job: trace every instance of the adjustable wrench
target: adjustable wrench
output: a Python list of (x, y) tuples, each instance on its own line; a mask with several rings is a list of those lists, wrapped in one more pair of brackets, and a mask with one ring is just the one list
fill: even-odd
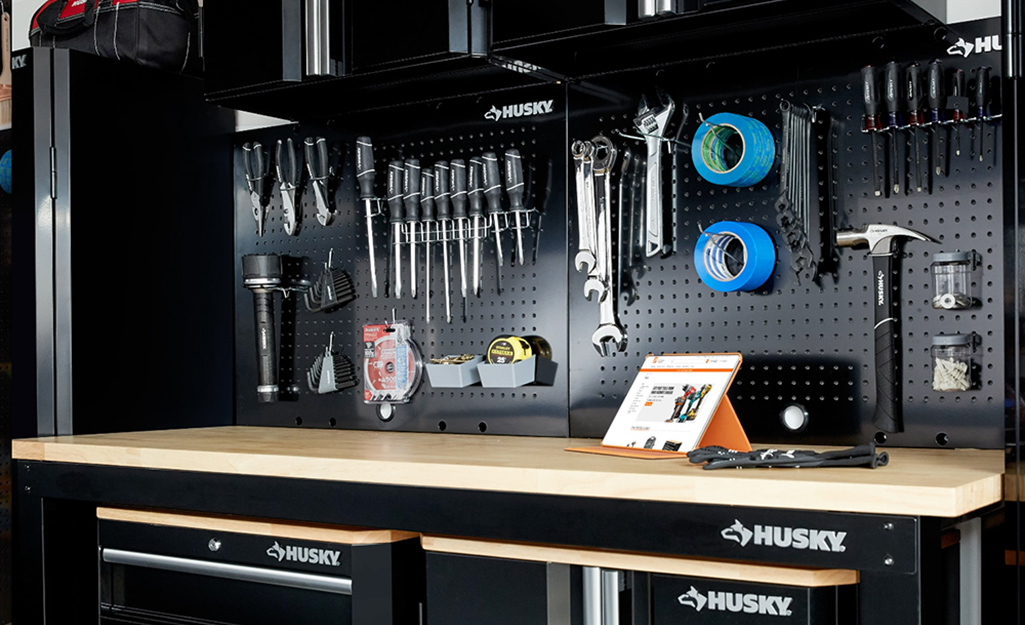
[(594, 237), (594, 200), (591, 156), (593, 151), (593, 145), (588, 141), (575, 141), (571, 146), (571, 154), (574, 160), (576, 189), (578, 236), (578, 249), (574, 262), (578, 271), (590, 274), (596, 264)]
[(646, 257), (652, 257), (663, 252), (664, 246), (664, 231), (662, 204), (661, 143), (665, 137), (667, 128), (674, 111), (674, 104), (672, 98), (660, 90), (657, 94), (660, 102), (658, 107), (649, 107), (646, 97), (642, 95), (634, 124), (645, 139), (647, 154), (645, 241)]

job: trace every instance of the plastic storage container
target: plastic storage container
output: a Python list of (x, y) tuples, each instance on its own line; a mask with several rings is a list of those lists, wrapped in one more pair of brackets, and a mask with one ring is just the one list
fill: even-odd
[(933, 361), (933, 390), (943, 392), (950, 392), (967, 391), (973, 389), (972, 372), (972, 354), (973, 348), (971, 335), (956, 334), (935, 336), (932, 341), (931, 353)]
[(976, 259), (974, 252), (953, 252), (934, 254), (931, 269), (934, 279), (934, 294), (932, 302), (933, 309), (966, 309), (972, 306), (974, 300), (971, 292), (972, 276)]

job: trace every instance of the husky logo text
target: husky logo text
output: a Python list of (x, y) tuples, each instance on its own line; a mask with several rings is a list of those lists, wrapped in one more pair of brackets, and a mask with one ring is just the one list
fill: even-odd
[(292, 562), (298, 562), (336, 567), (341, 565), (340, 559), (341, 551), (313, 548), (289, 546), (282, 547), (276, 540), (273, 545), (267, 550), (266, 554), (280, 562), (284, 560)]
[(973, 53), (979, 54), (1003, 50), (999, 35), (990, 35), (982, 37), (976, 37), (974, 43), (966, 41), (962, 36), (958, 41), (947, 49), (948, 56), (960, 56), (967, 58)]
[(545, 100), (504, 106), (500, 109), (496, 106), (492, 105), (490, 109), (484, 116), (487, 120), (497, 121), (505, 119), (541, 115), (552, 113), (554, 109), (554, 100)]
[(757, 546), (785, 548), (814, 551), (827, 551), (837, 553), (844, 553), (847, 547), (843, 544), (848, 532), (805, 528), (796, 528), (777, 526), (754, 525), (754, 530), (747, 529), (738, 519), (734, 524), (720, 531), (724, 539), (738, 543), (743, 548), (751, 542)]
[(704, 595), (692, 585), (689, 590), (677, 598), (679, 604), (693, 608), (697, 613), (707, 608), (710, 611), (718, 611), (788, 617), (794, 614), (790, 608), (793, 601), (792, 597), (775, 596), (750, 593), (729, 592), (710, 590)]

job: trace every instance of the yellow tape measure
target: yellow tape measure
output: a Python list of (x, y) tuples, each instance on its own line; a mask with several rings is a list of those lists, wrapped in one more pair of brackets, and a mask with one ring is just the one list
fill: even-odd
[(551, 346), (544, 338), (537, 336), (520, 337), (516, 336), (502, 336), (492, 340), (487, 350), (486, 359), (489, 364), (510, 364), (524, 360), (534, 356), (551, 359)]

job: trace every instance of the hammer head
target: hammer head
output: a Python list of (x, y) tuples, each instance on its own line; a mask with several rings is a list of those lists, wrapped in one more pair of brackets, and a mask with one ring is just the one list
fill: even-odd
[(841, 230), (836, 233), (836, 244), (841, 247), (853, 247), (861, 245), (868, 245), (871, 255), (886, 255), (894, 253), (898, 237), (904, 237), (933, 242), (939, 242), (933, 238), (918, 232), (898, 226), (882, 224), (871, 224), (859, 229)]

